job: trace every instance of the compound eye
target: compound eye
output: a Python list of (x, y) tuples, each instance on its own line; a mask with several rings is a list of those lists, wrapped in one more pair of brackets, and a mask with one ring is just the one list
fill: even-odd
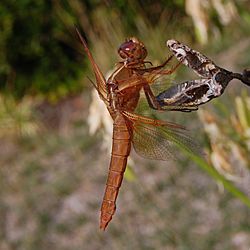
[(121, 58), (126, 59), (126, 60), (131, 62), (134, 61), (143, 61), (147, 55), (147, 52), (145, 47), (143, 43), (138, 40), (137, 38), (133, 37), (129, 39), (128, 39), (119, 47), (118, 52), (121, 57)]
[(135, 49), (134, 42), (131, 40), (125, 42), (119, 47), (118, 51), (119, 55), (124, 59), (129, 58), (131, 56), (131, 52), (132, 52), (132, 54)]

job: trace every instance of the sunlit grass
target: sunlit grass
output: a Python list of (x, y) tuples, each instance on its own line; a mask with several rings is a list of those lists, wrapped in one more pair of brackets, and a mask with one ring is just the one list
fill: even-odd
[(203, 158), (198, 156), (199, 155), (190, 154), (189, 152), (189, 156), (191, 160), (197, 164), (201, 169), (206, 171), (214, 180), (220, 183), (234, 196), (240, 200), (246, 205), (250, 208), (250, 197), (240, 190), (233, 182), (228, 180), (221, 174), (211, 165), (206, 162)]

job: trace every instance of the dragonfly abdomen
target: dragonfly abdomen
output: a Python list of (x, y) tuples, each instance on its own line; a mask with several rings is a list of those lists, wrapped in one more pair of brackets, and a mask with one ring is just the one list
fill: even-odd
[(111, 159), (109, 169), (109, 173), (106, 185), (106, 187), (101, 209), (100, 228), (104, 230), (107, 226), (113, 215), (115, 213), (117, 196), (122, 182), (127, 163), (127, 159), (131, 149), (131, 136), (129, 131), (126, 125), (126, 120), (122, 114), (118, 113), (114, 121), (113, 132), (113, 142), (111, 155)]

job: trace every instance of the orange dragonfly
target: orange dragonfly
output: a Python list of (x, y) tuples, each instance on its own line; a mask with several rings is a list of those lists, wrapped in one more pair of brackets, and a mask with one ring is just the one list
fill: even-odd
[[(130, 153), (132, 143), (136, 152), (145, 158), (161, 160), (167, 160), (176, 156), (179, 149), (183, 148), (188, 151), (195, 152), (195, 145), (186, 132), (183, 126), (170, 122), (154, 119), (140, 115), (134, 113), (140, 97), (140, 91), (143, 90), (150, 107), (155, 109), (162, 110), (157, 101), (150, 87), (160, 76), (171, 74), (178, 67), (181, 62), (171, 69), (163, 69), (172, 58), (168, 58), (164, 63), (159, 66), (153, 67), (146, 67), (146, 64), (152, 64), (146, 60), (147, 51), (143, 43), (136, 38), (129, 38), (119, 47), (118, 52), (123, 61), (118, 63), (116, 69), (106, 81), (101, 71), (95, 61), (84, 39), (76, 28), (77, 34), (90, 61), (97, 81), (92, 83), (105, 104), (113, 120), (113, 140), (110, 165), (104, 196), (101, 208), (100, 224), (100, 228), (105, 230), (116, 210), (116, 201), (126, 167), (127, 163), (127, 159)], [(172, 110), (176, 110), (175, 106)]]

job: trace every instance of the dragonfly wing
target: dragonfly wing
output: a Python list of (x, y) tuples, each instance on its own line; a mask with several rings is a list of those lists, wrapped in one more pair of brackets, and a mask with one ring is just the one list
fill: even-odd
[(158, 127), (142, 123), (136, 122), (133, 127), (134, 128), (133, 133), (133, 140), (132, 140), (135, 151), (140, 155), (146, 158), (161, 160), (175, 159), (179, 158), (179, 154), (180, 150), (184, 150), (189, 152), (193, 152), (197, 153), (197, 148), (190, 137), (187, 135), (186, 131), (178, 128), (171, 128), (167, 126), (160, 126)]
[(96, 80), (96, 84), (94, 84), (94, 85), (98, 92), (102, 100), (107, 104), (108, 102), (108, 97), (107, 84), (105, 79), (101, 71), (95, 61), (92, 55), (92, 54), (88, 48), (87, 44), (85, 40), (80, 33), (76, 27), (76, 31), (80, 41), (83, 46), (86, 53), (91, 63), (92, 67), (93, 68)]
[[(137, 153), (143, 157), (151, 159), (160, 160), (178, 159), (180, 154), (180, 150), (183, 150), (197, 154), (201, 154), (198, 146), (192, 139), (188, 134), (185, 128), (177, 124), (165, 122), (141, 116), (126, 112), (126, 116), (129, 120), (130, 125), (133, 136), (132, 137), (132, 141), (134, 148)], [(134, 115), (137, 117), (135, 119)], [(152, 121), (156, 121), (155, 123)]]

